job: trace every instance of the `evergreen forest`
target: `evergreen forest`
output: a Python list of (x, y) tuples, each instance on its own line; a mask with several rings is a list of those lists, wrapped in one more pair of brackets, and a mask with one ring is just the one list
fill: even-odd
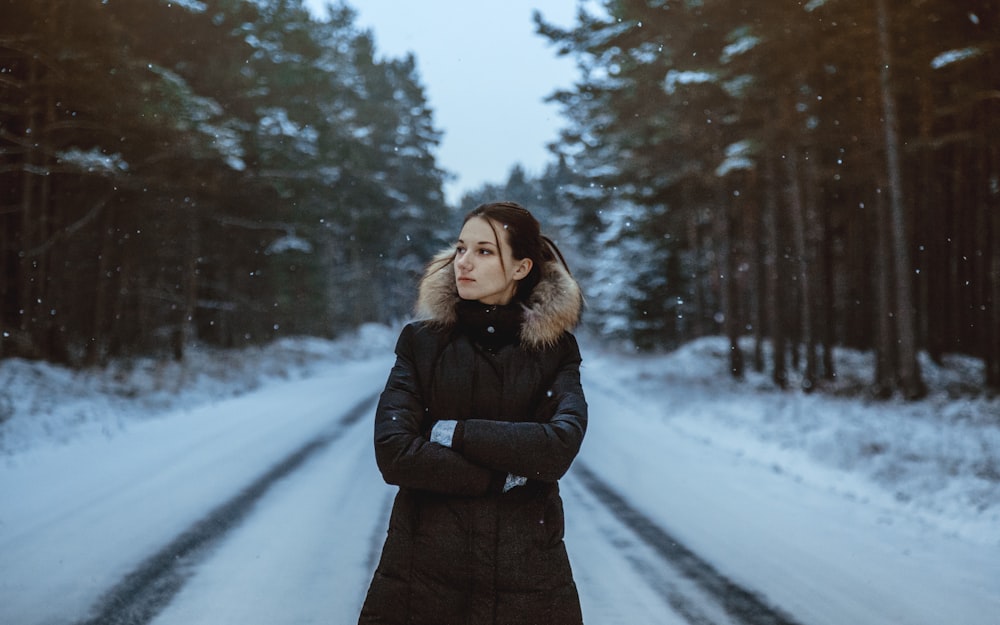
[(348, 4), (331, 4), (329, 20), (317, 21), (295, 0), (0, 0), (0, 357), (34, 358), (87, 367), (142, 353), (180, 358), (194, 341), (231, 348), (290, 335), (333, 336), (367, 322), (391, 323), (407, 317), (422, 264), (451, 237), (459, 215), (481, 201), (512, 198), (532, 209), (560, 243), (587, 293), (586, 328), (595, 335), (640, 349), (667, 349), (713, 333), (730, 338), (730, 374), (766, 369), (781, 388), (796, 379), (809, 391), (834, 376), (832, 350), (842, 345), (876, 354), (875, 395), (918, 398), (925, 393), (920, 354), (939, 362), (951, 353), (974, 356), (983, 362), (982, 388), (1000, 390), (1000, 3), (996, 0), (606, 0), (581, 2), (573, 26), (551, 25), (540, 7), (534, 26), (555, 53), (572, 57), (579, 68), (573, 87), (551, 93), (564, 115), (549, 167), (536, 176), (515, 165), (507, 180), (468, 192), (458, 206), (447, 206), (435, 150), (441, 137), (419, 80), (419, 58), (384, 59)]

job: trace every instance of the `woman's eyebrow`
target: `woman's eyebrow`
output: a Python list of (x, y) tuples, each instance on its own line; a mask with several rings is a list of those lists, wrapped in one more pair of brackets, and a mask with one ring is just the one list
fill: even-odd
[[(476, 244), (479, 245), (488, 245), (496, 247), (496, 243), (489, 241), (481, 241)], [(465, 244), (465, 242), (461, 239), (460, 239), (456, 242), (460, 244)]]

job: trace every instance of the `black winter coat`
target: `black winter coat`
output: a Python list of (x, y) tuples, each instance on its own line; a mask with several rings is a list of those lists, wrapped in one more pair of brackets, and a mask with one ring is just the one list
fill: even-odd
[[(476, 308), (459, 301), (449, 290), (451, 267), (446, 267), (447, 277), (427, 275), (421, 285), (420, 308), (427, 319), (406, 326), (397, 340), (396, 361), (378, 405), (375, 427), (375, 456), (386, 482), (399, 486), (382, 555), (361, 613), (360, 624), (477, 625), (578, 625), (583, 621), (563, 538), (565, 520), (557, 480), (568, 470), (582, 443), (587, 421), (587, 408), (579, 377), (580, 352), (566, 322), (576, 323), (581, 301), (577, 285), (561, 266), (550, 262), (526, 307)], [(429, 441), (430, 428), (439, 420), (460, 421), (451, 449)], [(528, 477), (528, 482), (505, 493), (500, 492), (507, 474)]]

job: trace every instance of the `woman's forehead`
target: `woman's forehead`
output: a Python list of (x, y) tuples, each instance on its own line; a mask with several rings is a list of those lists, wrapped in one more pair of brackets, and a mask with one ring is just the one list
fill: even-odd
[(465, 223), (459, 236), (459, 240), (467, 244), (485, 244), (496, 245), (498, 242), (498, 236), (501, 243), (506, 243), (506, 235), (499, 234), (505, 231), (505, 227), (497, 222), (488, 220), (481, 217), (472, 217)]

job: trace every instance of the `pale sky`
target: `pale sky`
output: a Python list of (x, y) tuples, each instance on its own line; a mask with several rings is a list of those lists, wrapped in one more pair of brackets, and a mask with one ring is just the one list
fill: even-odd
[[(534, 9), (539, 9), (547, 21), (566, 27), (574, 24), (577, 0), (542, 1), (538, 0), (347, 0), (358, 11), (357, 26), (373, 31), (378, 54), (398, 58), (413, 51), (419, 75), (434, 114), (435, 126), (445, 133), (437, 154), (439, 166), (456, 176), (445, 183), (445, 194), (450, 204), (457, 203), (462, 193), (486, 183), (503, 183), (513, 165), (520, 162), (530, 174), (539, 174), (552, 157), (544, 146), (557, 138), (558, 130), (564, 123), (555, 104), (544, 104), (543, 99), (559, 88), (570, 86), (577, 74), (571, 57), (559, 57), (547, 40), (535, 34), (531, 17)], [(306, 4), (318, 12), (327, 5), (326, 0), (306, 0)]]

